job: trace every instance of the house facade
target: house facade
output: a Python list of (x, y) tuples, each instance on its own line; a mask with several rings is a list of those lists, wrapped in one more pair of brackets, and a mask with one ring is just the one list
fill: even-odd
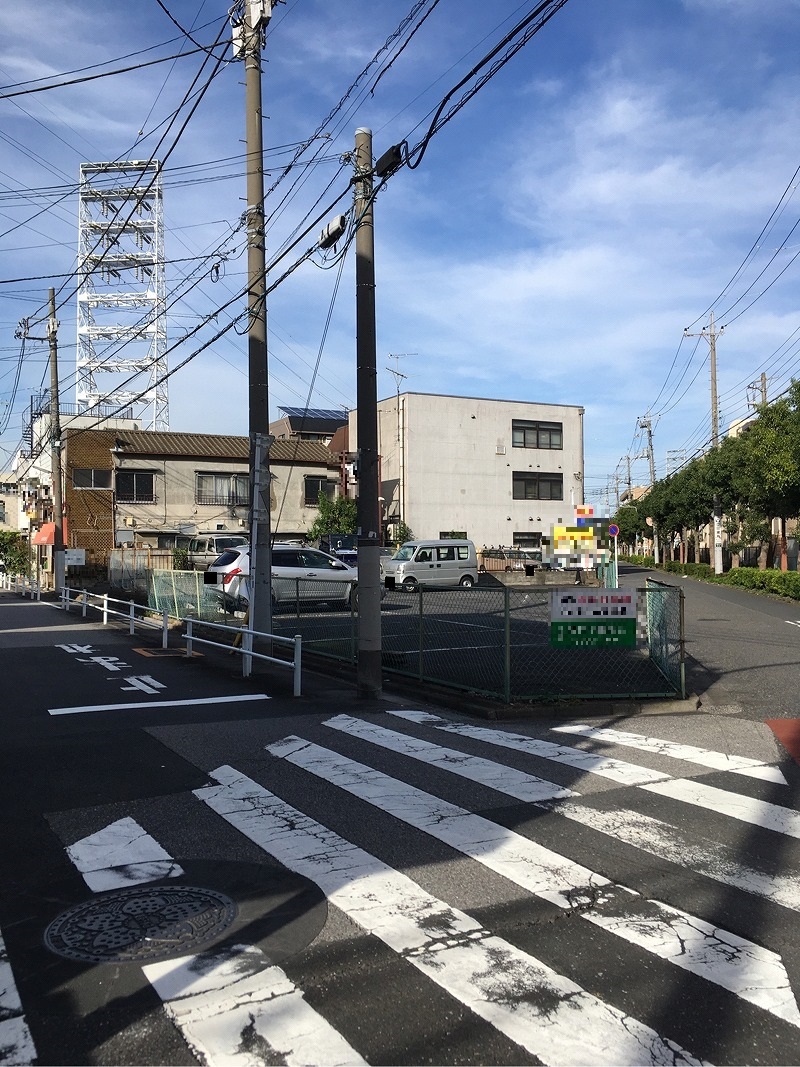
[[(380, 488), (385, 540), (393, 540), (401, 521), (418, 537), (439, 537), (454, 533), (469, 537), (479, 546), (516, 545), (535, 548), (548, 539), (554, 526), (574, 521), (574, 507), (584, 503), (583, 407), (407, 392), (378, 402), (378, 449), (380, 456)], [(358, 450), (358, 412), (350, 413), (350, 448)]]
[[(197, 534), (208, 532), (247, 532), (249, 525), (249, 446), (248, 437), (132, 430), (67, 428), (62, 435), (63, 497), (67, 547), (85, 548), (87, 565), (105, 565), (114, 547), (127, 546), (169, 549)], [(338, 486), (338, 459), (319, 442), (275, 441), (270, 452), (270, 505), (272, 534), (277, 539), (301, 538), (317, 515), (319, 492), (334, 496)]]

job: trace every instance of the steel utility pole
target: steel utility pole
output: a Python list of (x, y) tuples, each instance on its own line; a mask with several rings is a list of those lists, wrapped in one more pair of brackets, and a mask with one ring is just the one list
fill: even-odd
[[(701, 336), (706, 338), (710, 347), (711, 409), (711, 441), (713, 449), (720, 445), (719, 434), (719, 417), (717, 391), (716, 339), (724, 330), (724, 326), (719, 331), (715, 331), (713, 310), (710, 314), (709, 326), (696, 335), (685, 331), (686, 336)], [(722, 535), (722, 513), (721, 500), (719, 494), (715, 492), (713, 499), (714, 563), (715, 574), (723, 574)]]
[(359, 696), (366, 698), (379, 698), (382, 693), (382, 670), (380, 596), (380, 512), (378, 466), (376, 336), (374, 248), (372, 133), (368, 128), (358, 128), (355, 134), (356, 313), (358, 488), (357, 510), (359, 591), (358, 606), (358, 646), (357, 685)]
[(268, 433), (269, 419), (267, 353), (266, 275), (261, 66), (262, 37), (272, 13), (273, 0), (244, 0), (244, 19), (233, 24), (234, 55), (245, 63), (247, 178), (248, 312), (250, 483), (251, 495), (250, 534), (249, 626), (259, 633), (270, 634), (272, 627), (271, 580), (270, 481), (269, 451), (272, 441)]
[(47, 333), (50, 350), (50, 418), (54, 537), (53, 542), (53, 566), (55, 591), (58, 595), (65, 584), (65, 549), (63, 531), (61, 440), (57, 351), (57, 332), (59, 324), (56, 317), (55, 289), (49, 288), (49, 315)]

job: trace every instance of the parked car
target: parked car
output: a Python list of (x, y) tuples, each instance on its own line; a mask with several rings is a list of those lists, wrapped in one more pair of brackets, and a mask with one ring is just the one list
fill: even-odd
[[(272, 605), (301, 601), (305, 603), (336, 603), (357, 610), (358, 598), (358, 571), (340, 560), (317, 549), (296, 545), (275, 543), (271, 550)], [(205, 584), (219, 586), (222, 604), (230, 611), (245, 611), (249, 603), (248, 578), (249, 574), (250, 550), (248, 544), (227, 549), (209, 566), (205, 574)]]
[(247, 546), (249, 541), (247, 534), (242, 535), (226, 533), (207, 532), (198, 534), (190, 539), (186, 548), (189, 569), (204, 570), (215, 561), (224, 550), (240, 546)]
[(420, 585), (455, 586), (470, 588), (478, 582), (478, 566), (475, 547), (472, 541), (465, 539), (436, 539), (432, 540), (415, 540), (404, 543), (390, 559), (381, 556), (380, 565), (381, 580), (385, 587), (391, 589), (400, 587), (407, 592), (417, 591)]
[(518, 571), (524, 571), (529, 572), (533, 569), (539, 569), (545, 567), (542, 551), (538, 549), (520, 549), (500, 547), (484, 548), (478, 554), (479, 568), (481, 572), (503, 571), (507, 572)]

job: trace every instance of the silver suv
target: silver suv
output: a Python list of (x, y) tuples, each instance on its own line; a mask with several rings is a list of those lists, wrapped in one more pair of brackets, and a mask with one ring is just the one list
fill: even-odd
[[(358, 571), (321, 550), (295, 545), (276, 543), (271, 548), (271, 581), (273, 605), (300, 603), (334, 603), (357, 610), (358, 600)], [(221, 601), (228, 610), (245, 611), (249, 603), (249, 546), (244, 545), (227, 549), (218, 556), (205, 572), (205, 585), (218, 585), (221, 595)]]

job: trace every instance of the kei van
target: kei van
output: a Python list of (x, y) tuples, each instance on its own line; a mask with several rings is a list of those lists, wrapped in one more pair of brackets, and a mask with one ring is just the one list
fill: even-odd
[(423, 585), (442, 587), (460, 586), (466, 588), (472, 587), (478, 580), (478, 567), (476, 550), (473, 542), (465, 539), (434, 539), (430, 540), (415, 540), (404, 543), (391, 558), (381, 558), (381, 580), (388, 589), (399, 587), (407, 591), (413, 591)]

